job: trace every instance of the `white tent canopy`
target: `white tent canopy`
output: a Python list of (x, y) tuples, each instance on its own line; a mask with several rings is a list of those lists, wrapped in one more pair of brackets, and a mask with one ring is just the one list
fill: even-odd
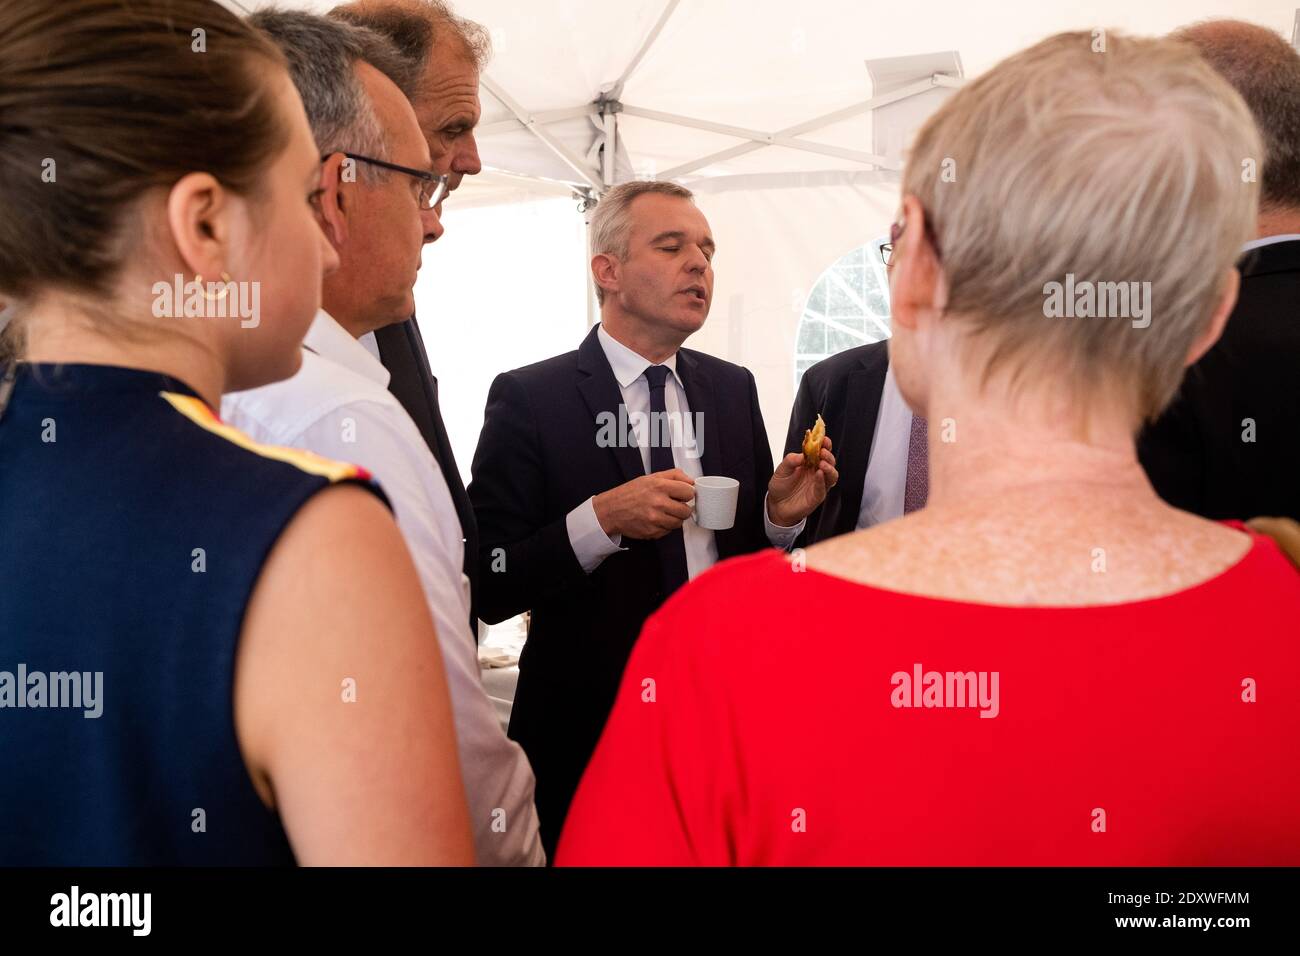
[[(774, 449), (782, 442), (795, 384), (796, 336), (818, 278), (846, 254), (885, 233), (897, 203), (897, 172), (909, 135), (960, 78), (977, 75), (1009, 54), (1061, 29), (1108, 30), (1155, 34), (1210, 16), (1249, 19), (1294, 38), (1299, 22), (1295, 0), (1002, 0), (995, 5), (939, 0), (908, 4), (839, 0), (602, 0), (453, 0), (456, 12), (485, 25), (493, 36), (494, 56), (484, 74), (479, 141), (485, 172), (467, 181), (445, 206), (446, 237), (427, 252), (416, 297), (457, 455), (467, 478), (487, 388), (494, 373), (575, 347), (589, 322), (585, 242), (577, 193), (591, 195), (628, 178), (675, 178), (694, 190), (718, 241), (714, 306), (706, 327), (687, 344), (747, 366), (754, 372)], [(333, 0), (280, 0), (279, 5), (328, 10)], [(236, 9), (268, 5), (254, 0), (225, 0)]]
[[(1157, 34), (1198, 19), (1215, 16), (1247, 17), (1291, 35), (1297, 16), (1294, 0), (1097, 0), (1087, 3), (1002, 0), (992, 8), (959, 0), (935, 0), (913, 5), (840, 0), (813, 0), (797, 8), (774, 0), (459, 0), (456, 11), (489, 27), (496, 53), (485, 75), (480, 140), (486, 165), (499, 171), (593, 187), (613, 179), (594, 154), (610, 117), (617, 123), (618, 140), (630, 161), (617, 178), (662, 176), (690, 183), (701, 177), (873, 169), (870, 111), (861, 109), (874, 93), (863, 62), (955, 50), (971, 75), (977, 74), (1005, 56), (1049, 34), (1066, 29), (1114, 29)], [(599, 116), (603, 100), (622, 105), (622, 112)], [(311, 0), (298, 5), (328, 8), (332, 0)], [(776, 140), (776, 145), (759, 148), (751, 139)]]

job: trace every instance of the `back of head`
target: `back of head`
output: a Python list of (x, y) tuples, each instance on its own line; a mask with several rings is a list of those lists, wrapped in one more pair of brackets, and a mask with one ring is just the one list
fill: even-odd
[[(267, 35), (281, 50), (289, 65), (290, 75), (301, 98), (320, 153), (351, 152), (387, 160), (390, 150), (382, 125), (355, 69), (357, 62), (367, 63), (389, 78), (409, 98), (419, 78), (413, 62), (399, 53), (389, 40), (369, 29), (301, 11), (263, 9), (249, 17), (249, 23)], [(383, 177), (383, 171), (364, 163), (359, 175), (377, 180)]]
[[(1190, 47), (1176, 41), (1079, 32), (1055, 35), (1009, 58), (958, 91), (920, 130), (903, 176), (903, 193), (917, 197), (933, 228), (948, 289), (947, 314), (969, 325), (966, 356), (985, 380), (1000, 370), (1016, 377), (1053, 376), (1053, 387), (1073, 388), (1081, 408), (1103, 391), (1133, 412), (1134, 423), (1157, 414), (1175, 394), (1191, 344), (1204, 332), (1223, 294), (1240, 247), (1253, 235), (1259, 188), (1243, 171), (1243, 163), (1260, 154), (1258, 135), (1243, 100)], [(1049, 286), (1089, 284), (1101, 296), (1144, 292), (1149, 319), (1051, 317), (1046, 303)]]
[(373, 30), (389, 39), (404, 57), (414, 64), (420, 76), (424, 76), (435, 45), (451, 44), (455, 46), (481, 71), (491, 54), (490, 35), (481, 25), (456, 15), (444, 0), (355, 0), (330, 9), (328, 17)]
[(1242, 21), (1220, 20), (1199, 23), (1175, 32), (1171, 37), (1192, 44), (1206, 61), (1237, 90), (1250, 109), (1263, 139), (1264, 151), (1261, 179), (1261, 202), (1264, 206), (1300, 210), (1300, 53), (1280, 35), (1269, 29)]
[[(143, 238), (131, 215), (137, 201), (152, 188), (167, 188), (191, 171), (207, 171), (236, 194), (257, 195), (269, 159), (283, 148), (289, 134), (266, 75), (283, 63), (278, 51), (236, 16), (213, 0), (62, 0), (58, 3), (7, 3), (0, 5), (0, 182), (0, 297), (21, 304), (52, 290), (99, 302), (111, 297), (115, 279)], [(10, 349), (17, 350), (15, 326), (7, 330)]]

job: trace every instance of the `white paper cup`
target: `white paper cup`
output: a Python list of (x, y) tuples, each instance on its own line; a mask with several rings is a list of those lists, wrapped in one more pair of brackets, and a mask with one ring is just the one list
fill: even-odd
[(722, 476), (703, 476), (694, 481), (694, 490), (693, 515), (698, 527), (710, 530), (725, 530), (733, 528), (737, 506), (739, 487), (739, 481), (733, 478)]

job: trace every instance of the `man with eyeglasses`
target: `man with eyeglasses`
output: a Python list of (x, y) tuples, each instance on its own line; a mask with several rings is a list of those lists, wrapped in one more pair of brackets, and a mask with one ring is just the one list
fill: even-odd
[[(438, 175), (431, 171), (417, 169), (351, 152), (342, 152), (345, 162), (349, 159), (355, 162), (364, 162), (377, 168), (395, 171), (415, 179), (419, 207), (422, 212), (437, 212), (437, 208), (446, 194), (449, 176), (445, 174)], [(321, 157), (322, 163), (328, 163), (332, 157), (327, 154)]]
[[(265, 10), (249, 18), (284, 51), (323, 159), (320, 177), (307, 198), (338, 257), (338, 268), (324, 278), (320, 310), (305, 338), (302, 369), (288, 381), (224, 397), (222, 417), (260, 442), (301, 448), (367, 468), (384, 488), (418, 571), (435, 624), (447, 677), (478, 861), (485, 865), (540, 865), (545, 862), (533, 799), (534, 777), (522, 749), (506, 737), (481, 681), (475, 640), (469, 630), (470, 592), (464, 569), (464, 545), (448, 481), (413, 420), (389, 389), (389, 372), (365, 343), (367, 333), (407, 321), (414, 308), (413, 289), (423, 246), (442, 234), (437, 208), (449, 179), (436, 171), (407, 93), (416, 86), (415, 70), (383, 36), (360, 27), (303, 12)], [(364, 677), (357, 677), (359, 701), (366, 699)], [(382, 600), (383, 581), (377, 581), (375, 601)]]
[[(810, 515), (795, 546), (807, 547), (832, 537), (879, 524), (923, 507), (928, 497), (928, 451), (926, 422), (911, 411), (898, 389), (889, 365), (888, 340), (847, 349), (808, 368), (802, 376), (792, 412), (785, 447), (787, 453), (800, 449), (805, 431), (820, 412), (834, 441), (840, 480), (827, 494), (823, 503)], [(875, 245), (887, 269), (895, 243), (905, 242), (899, 223), (891, 227), (890, 241)]]
[[(354, 0), (332, 8), (326, 16), (370, 29), (388, 38), (416, 70), (418, 81), (411, 99), (436, 172), (448, 176), (447, 193), (456, 190), (464, 176), (478, 174), (482, 169), (474, 133), (481, 114), (478, 80), (490, 54), (489, 34), (482, 26), (456, 15), (444, 0)], [(414, 420), (448, 483), (464, 538), (465, 572), (470, 583), (470, 632), (478, 640), (478, 531), (476, 517), (461, 477), (441, 411), (439, 383), (431, 368), (418, 321), (411, 315), (407, 321), (384, 326), (362, 340), (375, 348), (390, 376), (389, 389)]]

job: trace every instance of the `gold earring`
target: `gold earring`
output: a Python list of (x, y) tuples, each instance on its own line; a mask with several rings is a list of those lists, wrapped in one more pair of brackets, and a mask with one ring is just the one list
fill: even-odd
[(220, 294), (215, 296), (210, 295), (206, 290), (203, 290), (203, 280), (201, 275), (196, 274), (196, 281), (200, 287), (204, 298), (210, 302), (221, 301), (228, 295), (232, 281), (231, 277), (223, 270), (221, 276), (224, 286)]

